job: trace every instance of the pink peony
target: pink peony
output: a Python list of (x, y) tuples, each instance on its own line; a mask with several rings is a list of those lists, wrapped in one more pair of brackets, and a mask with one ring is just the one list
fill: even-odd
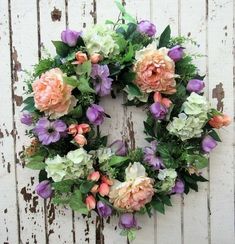
[(139, 163), (135, 163), (130, 167), (126, 171), (126, 175), (127, 181), (121, 182), (116, 181), (114, 185), (111, 188), (109, 195), (109, 199), (111, 203), (113, 203), (114, 207), (120, 209), (124, 210), (129, 212), (138, 211), (146, 204), (151, 201), (154, 194), (153, 181), (151, 178), (145, 176), (145, 170), (143, 166)]
[(41, 76), (39, 79), (35, 80), (32, 86), (34, 94), (34, 99), (36, 108), (43, 112), (47, 115), (49, 115), (53, 118), (57, 118), (67, 114), (76, 104), (76, 100), (75, 97), (71, 96), (72, 87), (68, 85), (63, 83), (63, 73), (59, 68), (55, 68), (50, 70), (43, 74)]
[(169, 49), (165, 48), (161, 48), (157, 50), (151, 45), (143, 49), (136, 53), (136, 59), (137, 61), (135, 65), (134, 70), (137, 74), (137, 78), (136, 78), (135, 82), (139, 87), (142, 91), (148, 93), (157, 91), (164, 94), (172, 94), (176, 92), (176, 83), (175, 79), (177, 76), (175, 73), (175, 64), (173, 60), (167, 55)]

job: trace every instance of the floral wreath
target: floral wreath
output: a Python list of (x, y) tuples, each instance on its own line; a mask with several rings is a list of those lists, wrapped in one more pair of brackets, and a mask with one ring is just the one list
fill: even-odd
[[(122, 15), (116, 23), (108, 20), (104, 25), (97, 24), (85, 32), (79, 32), (67, 29), (61, 33), (61, 41), (53, 41), (57, 55), (40, 59), (27, 83), (27, 96), (21, 122), (29, 127), (26, 134), (32, 138), (31, 145), (26, 148), (23, 155), (28, 168), (39, 170), (39, 183), (36, 187), (36, 193), (44, 199), (51, 198), (54, 204), (69, 205), (72, 210), (88, 215), (92, 209), (104, 218), (114, 215), (119, 215), (119, 226), (122, 230), (121, 234), (127, 236), (131, 241), (135, 236), (135, 231), (140, 228), (136, 218), (138, 214), (147, 214), (151, 217), (153, 210), (165, 213), (165, 205), (171, 206), (171, 195), (186, 193), (191, 189), (198, 191), (197, 182), (206, 180), (199, 171), (208, 165), (208, 154), (220, 140), (216, 130), (231, 123), (229, 117), (212, 108), (203, 95), (204, 82), (193, 62), (196, 55), (189, 55), (183, 46), (190, 39), (182, 37), (172, 37), (170, 27), (166, 28), (160, 36), (156, 37), (156, 26), (148, 20), (137, 21), (127, 13), (124, 7), (117, 1), (115, 1)], [(107, 136), (102, 136), (99, 127), (108, 116), (99, 104), (100, 98), (122, 91), (128, 96), (125, 106), (145, 106), (148, 118), (144, 121), (144, 129), (149, 146), (130, 150), (124, 141), (117, 140), (107, 146)]]

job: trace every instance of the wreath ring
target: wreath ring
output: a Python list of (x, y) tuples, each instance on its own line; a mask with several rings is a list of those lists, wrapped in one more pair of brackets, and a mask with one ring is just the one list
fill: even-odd
[[(166, 205), (171, 206), (171, 195), (186, 193), (191, 189), (198, 191), (197, 182), (206, 181), (199, 171), (208, 165), (208, 154), (221, 141), (216, 130), (231, 123), (229, 117), (212, 108), (203, 95), (204, 82), (193, 62), (196, 55), (188, 54), (183, 46), (188, 42), (195, 43), (191, 40), (183, 37), (172, 37), (169, 25), (158, 38), (156, 35), (156, 26), (148, 20), (137, 21), (117, 2), (118, 7), (126, 23), (119, 19), (117, 23), (108, 20), (105, 25), (96, 25), (84, 33), (66, 29), (61, 34), (61, 41), (53, 41), (57, 56), (42, 58), (34, 68), (33, 74), (27, 82), (28, 90), (21, 122), (28, 126), (27, 135), (32, 138), (32, 142), (26, 149), (23, 155), (28, 168), (39, 170), (39, 183), (36, 187), (36, 193), (44, 199), (51, 198), (55, 204), (69, 205), (73, 210), (87, 215), (92, 209), (104, 218), (114, 215), (119, 215), (119, 226), (122, 230), (121, 234), (127, 236), (131, 241), (135, 236), (135, 231), (139, 229), (136, 217), (138, 213), (151, 215), (153, 210), (164, 213)], [(114, 89), (125, 92), (127, 99), (125, 106), (147, 106), (147, 117), (143, 124), (149, 147), (128, 150), (126, 143), (121, 140), (114, 141), (111, 145), (107, 145), (107, 136), (102, 136), (98, 128), (108, 116), (99, 104), (101, 97), (111, 95)]]

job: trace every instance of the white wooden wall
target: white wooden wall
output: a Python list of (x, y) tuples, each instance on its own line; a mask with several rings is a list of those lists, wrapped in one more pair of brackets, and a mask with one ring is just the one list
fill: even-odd
[[(24, 86), (23, 80), (25, 76), (22, 70), (30, 70), (35, 62), (40, 58), (43, 46), (53, 54), (54, 52), (50, 39), (60, 39), (60, 32), (67, 26), (78, 30), (85, 28), (93, 23), (116, 18), (118, 12), (114, 5), (113, 0), (0, 0), (0, 159), (0, 243), (44, 244), (87, 244), (116, 244), (127, 243), (125, 239), (119, 235), (117, 228), (117, 220), (113, 220), (101, 222), (94, 216), (84, 218), (68, 209), (56, 207), (49, 202), (44, 202), (35, 195), (34, 188), (37, 183), (37, 173), (25, 168), (20, 159), (20, 153), (28, 140), (24, 133), (24, 128), (19, 122)], [(152, 219), (140, 218), (138, 223), (144, 228), (138, 232), (135, 244), (234, 244), (234, 145), (233, 125), (220, 131), (224, 142), (211, 155), (209, 169), (203, 172), (210, 182), (200, 184), (200, 192), (181, 197), (177, 196), (173, 198), (174, 207), (167, 209), (166, 215), (156, 214)], [(207, 74), (207, 84), (206, 95), (214, 106), (222, 110), (233, 118), (234, 107), (233, 72), (233, 17), (234, 1), (230, 0), (125, 0), (126, 8), (139, 19), (151, 19), (156, 25), (159, 34), (169, 22), (175, 35), (180, 34), (192, 37), (200, 43), (198, 49), (188, 49), (200, 52), (207, 55), (196, 61), (202, 72)], [(131, 147), (141, 146), (145, 144), (142, 136), (144, 112), (134, 108), (124, 108), (120, 105), (123, 101), (123, 96), (113, 100), (107, 97), (101, 103), (112, 117), (112, 122), (106, 121), (101, 131), (112, 134), (110, 140), (117, 139), (122, 137), (128, 140)]]

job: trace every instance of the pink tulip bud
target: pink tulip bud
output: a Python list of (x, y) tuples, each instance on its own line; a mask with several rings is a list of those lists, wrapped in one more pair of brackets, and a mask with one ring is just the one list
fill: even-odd
[(90, 191), (91, 193), (96, 194), (98, 192), (99, 186), (100, 185), (95, 184)]
[(100, 61), (102, 60), (102, 56), (100, 54), (96, 53), (94, 54), (92, 54), (90, 58), (92, 64), (96, 64)]
[(163, 98), (161, 102), (161, 104), (165, 105), (168, 109), (172, 104), (171, 100), (167, 98)]
[(101, 179), (102, 183), (105, 183), (110, 186), (113, 185), (112, 179), (111, 181), (107, 176), (103, 175), (102, 175)]
[(90, 196), (87, 196), (85, 202), (88, 210), (95, 209), (96, 205), (96, 201), (94, 197), (92, 195), (88, 195)]
[(77, 125), (75, 124), (71, 124), (68, 129), (68, 134), (72, 134), (74, 137), (77, 133), (77, 127), (76, 129)]
[(89, 125), (90, 124), (87, 124), (83, 123), (85, 124), (80, 124), (76, 126), (77, 130), (77, 133), (82, 134), (88, 133), (91, 129)]
[(86, 139), (83, 135), (79, 134), (78, 134), (74, 137), (74, 141), (82, 147), (87, 144), (87, 140)]
[(109, 185), (105, 183), (101, 183), (101, 184), (98, 191), (100, 192), (98, 193), (102, 196), (107, 196), (109, 193), (110, 189)]
[(95, 171), (93, 172), (88, 175), (88, 180), (94, 181), (98, 181), (100, 178), (100, 173), (97, 171)]

